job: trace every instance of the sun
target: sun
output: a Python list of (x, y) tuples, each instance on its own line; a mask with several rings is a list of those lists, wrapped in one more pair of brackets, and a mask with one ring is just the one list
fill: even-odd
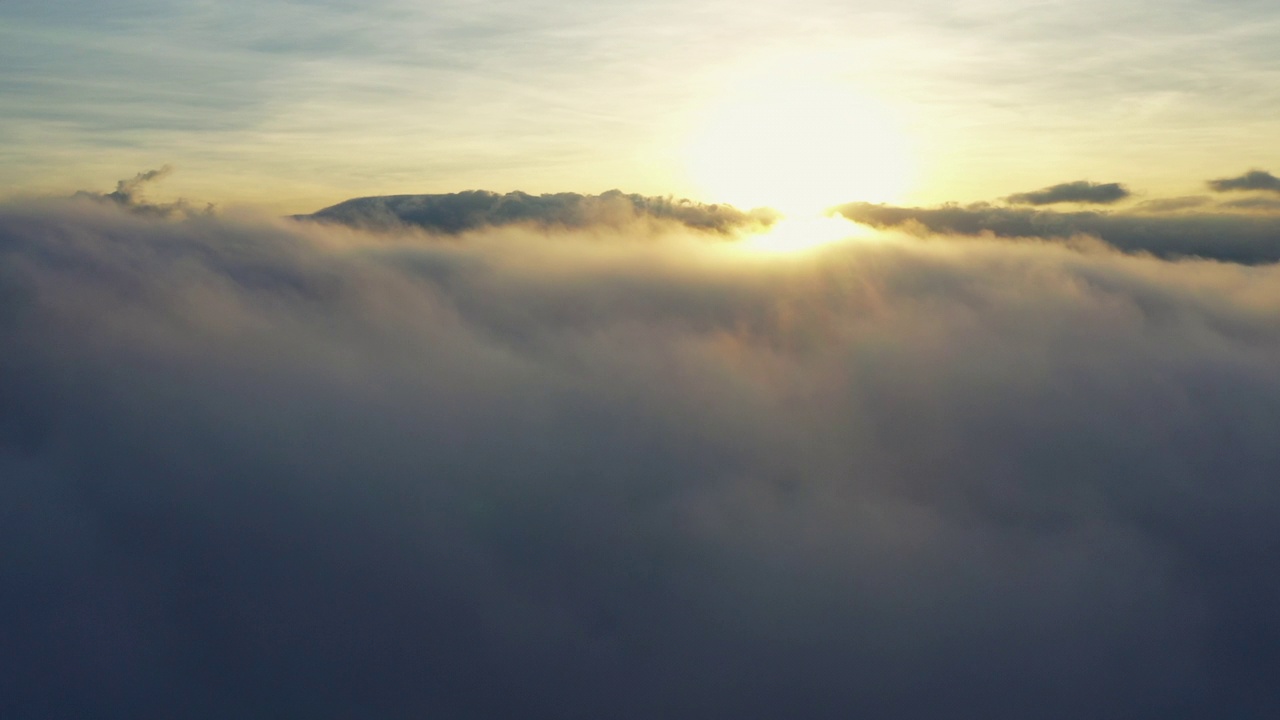
[(789, 216), (813, 216), (834, 205), (852, 201), (895, 202), (907, 191), (913, 173), (910, 148), (905, 134), (889, 109), (821, 67), (821, 61), (810, 59), (775, 60), (742, 75), (697, 117), (683, 152), (689, 181), (706, 197), (744, 207), (771, 207)]
[(880, 235), (872, 229), (852, 222), (840, 216), (825, 217), (816, 215), (806, 216), (791, 215), (783, 218), (767, 230), (743, 238), (738, 247), (752, 254), (783, 255), (801, 254), (844, 242), (859, 241), (863, 242)]

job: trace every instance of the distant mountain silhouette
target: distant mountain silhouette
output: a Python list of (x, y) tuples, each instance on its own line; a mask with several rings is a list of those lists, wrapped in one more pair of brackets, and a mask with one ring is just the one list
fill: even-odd
[(535, 195), (519, 192), (502, 194), (472, 189), (460, 193), (377, 196), (351, 199), (308, 215), (295, 215), (295, 219), (333, 222), (360, 228), (381, 229), (414, 226), (440, 233), (456, 234), (484, 227), (524, 224), (559, 228), (620, 227), (644, 220), (670, 221), (701, 231), (726, 234), (742, 229), (768, 226), (778, 218), (768, 209), (744, 211), (725, 204), (705, 204), (685, 199), (645, 196), (612, 190), (596, 195), (565, 193)]

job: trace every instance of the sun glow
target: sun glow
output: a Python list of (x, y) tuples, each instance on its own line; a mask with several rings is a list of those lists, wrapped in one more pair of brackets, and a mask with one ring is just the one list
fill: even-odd
[(817, 216), (826, 208), (849, 201), (898, 202), (910, 183), (913, 165), (906, 136), (888, 108), (833, 76), (817, 58), (773, 62), (730, 84), (725, 94), (700, 116), (684, 152), (689, 178), (705, 196), (744, 207), (772, 207), (789, 216)]
[(786, 216), (767, 230), (744, 239), (740, 247), (753, 252), (776, 253), (793, 253), (811, 250), (838, 242), (865, 239), (876, 236), (875, 231), (868, 227), (851, 222), (841, 217), (812, 216)]

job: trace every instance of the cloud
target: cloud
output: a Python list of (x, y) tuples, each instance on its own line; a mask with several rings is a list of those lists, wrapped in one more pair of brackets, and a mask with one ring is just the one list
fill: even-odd
[(172, 173), (172, 167), (165, 165), (160, 168), (138, 173), (134, 178), (117, 182), (117, 190), (102, 197), (126, 206), (135, 204), (141, 200), (140, 192), (143, 186), (155, 182)]
[(1248, 197), (1221, 203), (1221, 206), (1225, 208), (1250, 210), (1266, 212), (1271, 212), (1280, 211), (1280, 199), (1263, 197)]
[(1086, 181), (1077, 181), (1052, 186), (1037, 191), (1015, 194), (1008, 197), (1008, 201), (1015, 204), (1042, 205), (1065, 203), (1100, 204), (1110, 204), (1129, 197), (1131, 193), (1120, 183), (1094, 183)]
[(773, 223), (777, 217), (768, 210), (742, 211), (725, 204), (711, 205), (666, 197), (649, 197), (612, 190), (599, 195), (568, 193), (532, 195), (521, 192), (502, 194), (485, 191), (469, 191), (449, 194), (381, 196), (352, 199), (299, 218), (341, 223), (359, 228), (386, 230), (414, 226), (438, 233), (454, 234), (486, 227), (525, 224), (547, 228), (576, 229), (596, 226), (616, 229), (632, 225), (639, 218), (677, 223), (693, 229), (725, 234), (740, 230), (761, 229)]
[(1280, 179), (1265, 171), (1259, 170), (1252, 170), (1238, 177), (1214, 179), (1207, 182), (1208, 186), (1215, 192), (1246, 191), (1263, 191), (1280, 192)]
[(853, 221), (884, 229), (906, 229), (922, 234), (944, 237), (989, 235), (1005, 238), (1036, 238), (1052, 240), (1068, 240), (1085, 235), (1095, 237), (1115, 249), (1129, 253), (1147, 253), (1166, 259), (1193, 257), (1248, 264), (1262, 264), (1280, 261), (1280, 218), (1252, 213), (1211, 213), (1162, 215), (1145, 213), (1055, 212), (977, 204), (965, 206), (954, 205), (926, 208), (851, 203), (838, 207), (834, 211)]
[(0, 659), (0, 717), (629, 718), (942, 717), (959, 707), (988, 718), (1274, 716), (1280, 707), (1274, 676), (1280, 664), (1280, 455), (1274, 439), (1280, 396), (1280, 268), (1159, 259), (1052, 243), (972, 239), (964, 245), (901, 238), (837, 245), (808, 255), (760, 257), (673, 224), (619, 224), (614, 243), (602, 231), (480, 226), (463, 242), (237, 215), (165, 218), (85, 201), (0, 207)]
[(1145, 201), (1134, 206), (1130, 211), (1136, 213), (1153, 213), (1158, 214), (1171, 213), (1203, 207), (1211, 204), (1212, 200), (1206, 196), (1181, 196), (1183, 197), (1159, 198)]
[[(186, 199), (180, 199), (171, 203), (153, 203), (146, 200), (143, 194), (144, 189), (173, 173), (172, 166), (165, 165), (159, 168), (140, 172), (132, 178), (119, 180), (115, 191), (108, 193), (98, 193), (90, 191), (79, 191), (74, 195), (74, 199), (87, 199), (112, 203), (137, 213), (158, 215), (191, 214), (197, 212)], [(214, 207), (211, 203), (202, 212), (211, 212)]]

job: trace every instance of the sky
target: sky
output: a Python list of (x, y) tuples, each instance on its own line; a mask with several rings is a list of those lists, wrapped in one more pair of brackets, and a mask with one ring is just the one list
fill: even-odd
[[(1280, 61), (1273, 49), (1280, 30), (1280, 10), (1265, 0), (1086, 0), (1074, 2), (796, 1), (597, 3), (531, 2), (284, 2), (131, 0), (116, 2), (6, 0), (0, 17), (0, 193), (101, 188), (129, 172), (170, 164), (179, 170), (162, 191), (207, 202), (257, 205), (285, 212), (310, 212), (353, 195), (462, 191), (595, 192), (609, 189), (753, 205), (786, 193), (781, 181), (743, 181), (751, 166), (776, 176), (817, 165), (825, 202), (972, 202), (1074, 179), (1129, 183), (1151, 195), (1190, 195), (1208, 178), (1237, 174), (1271, 160), (1280, 119)], [(884, 180), (860, 184), (868, 169)]]
[(1262, 2), (721, 3), (111, 2), (0, 0), (0, 718), (623, 720), (922, 718), (1189, 720), (1280, 717), (1280, 162), (1276, 152), (1280, 11)]

